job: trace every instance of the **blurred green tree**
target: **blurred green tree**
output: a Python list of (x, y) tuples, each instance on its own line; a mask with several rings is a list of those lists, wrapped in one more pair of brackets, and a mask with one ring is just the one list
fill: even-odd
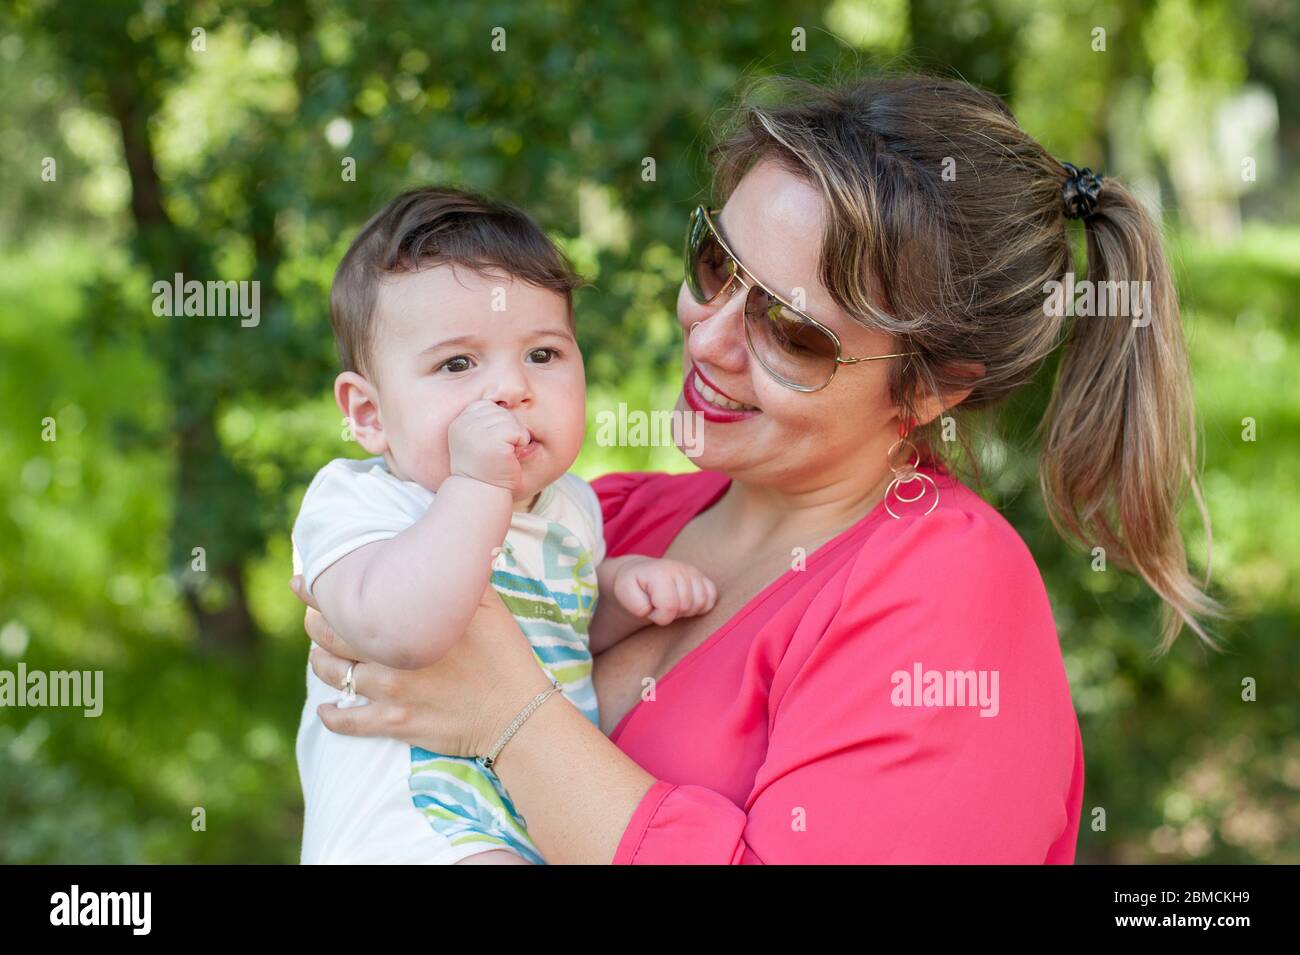
[[(452, 182), (497, 194), (530, 210), (563, 244), (593, 285), (578, 298), (579, 336), (587, 359), (589, 416), (618, 402), (656, 408), (672, 402), (680, 338), (674, 319), (685, 211), (708, 189), (703, 152), (742, 79), (782, 71), (814, 77), (893, 65), (960, 74), (1007, 97), (1021, 123), (1059, 157), (1101, 168), (1164, 200), (1171, 238), (1187, 228), (1185, 175), (1172, 172), (1168, 157), (1191, 143), (1225, 145), (1219, 122), (1248, 83), (1277, 98), (1277, 154), (1240, 198), (1247, 215), (1286, 224), (1299, 210), (1296, 6), (1264, 0), (1092, 0), (1079, 4), (1000, 0), (841, 0), (758, 4), (731, 0), (692, 9), (664, 0), (528, 4), (357, 0), (16, 2), (0, 9), (0, 144), (9, 174), (0, 197), (0, 396), (15, 427), (0, 430), (0, 448), (15, 465), (0, 476), (0, 655), (47, 667), (98, 665), (109, 671), (114, 703), (97, 722), (46, 712), (0, 728), (0, 818), (21, 820), (22, 838), (0, 836), (0, 859), (31, 860), (292, 861), (300, 809), (291, 753), (304, 664), (300, 608), (287, 593), (289, 524), (307, 479), (328, 457), (352, 453), (328, 393), (336, 362), (325, 309), (333, 267), (359, 225), (395, 192), (421, 182)], [(1297, 342), (1286, 311), (1300, 290), (1295, 226), (1258, 230), (1251, 222), (1239, 238), (1189, 234), (1173, 244), (1205, 426), (1206, 489), (1215, 523), (1215, 580), (1245, 612), (1224, 630), (1235, 653), (1206, 660), (1190, 640), (1157, 665), (1147, 660), (1157, 603), (1132, 576), (1096, 573), (1050, 529), (1038, 497), (1031, 435), (1050, 388), (1052, 365), (1002, 413), (981, 450), (987, 493), (1028, 541), (1051, 595), (1088, 754), (1086, 808), (1105, 806), (1111, 829), (1080, 833), (1080, 861), (1273, 860), (1297, 858), (1295, 708), (1296, 534), (1297, 419), (1286, 373)], [(180, 272), (187, 278), (260, 281), (261, 322), (153, 315), (151, 284)], [(672, 449), (609, 448), (587, 441), (578, 472), (691, 466)], [(206, 805), (220, 839), (190, 832), (190, 812)], [(44, 445), (30, 425), (57, 416), (61, 440)], [(1264, 706), (1240, 700), (1242, 677), (1258, 677)], [(1241, 420), (1258, 418), (1261, 441), (1242, 442)], [(58, 186), (38, 176), (45, 157), (58, 158)], [(58, 809), (74, 791), (85, 806), (71, 818)], [(207, 572), (190, 572), (197, 546), (206, 549)], [(219, 654), (194, 660), (190, 637)], [(1194, 562), (1205, 566), (1206, 544), (1193, 537)]]

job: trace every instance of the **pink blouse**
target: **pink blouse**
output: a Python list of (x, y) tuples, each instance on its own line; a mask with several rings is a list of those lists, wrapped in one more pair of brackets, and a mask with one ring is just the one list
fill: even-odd
[[(786, 572), (671, 668), (619, 723), (609, 738), (657, 780), (638, 805), (616, 850), (614, 864), (1073, 863), (1084, 784), (1083, 749), (1049, 603), (1037, 566), (1019, 535), (998, 512), (940, 467), (925, 466), (940, 488), (940, 501), (932, 513), (895, 519), (880, 506), (808, 556), (804, 567)], [(608, 554), (661, 556), (685, 524), (720, 498), (731, 480), (719, 472), (617, 473), (593, 481), (602, 506)]]

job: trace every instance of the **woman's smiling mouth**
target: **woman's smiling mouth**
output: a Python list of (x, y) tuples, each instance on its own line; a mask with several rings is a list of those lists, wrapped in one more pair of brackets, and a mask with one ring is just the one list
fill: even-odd
[(759, 408), (736, 401), (718, 390), (702, 374), (694, 363), (685, 380), (683, 391), (687, 404), (694, 410), (702, 413), (707, 421), (729, 422), (742, 420), (761, 413)]

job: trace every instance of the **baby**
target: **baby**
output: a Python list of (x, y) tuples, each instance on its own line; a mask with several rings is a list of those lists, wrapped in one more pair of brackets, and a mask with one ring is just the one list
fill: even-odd
[[(708, 612), (717, 600), (713, 583), (691, 565), (639, 556), (604, 559), (601, 510), (591, 486), (570, 472), (585, 432), (585, 371), (574, 333), (572, 293), (580, 282), (563, 256), (529, 217), (510, 206), (450, 188), (422, 188), (398, 196), (365, 225), (339, 264), (331, 291), (332, 322), (344, 371), (336, 378), (334, 396), (368, 460), (336, 459), (316, 473), (293, 528), (294, 564), (329, 622), (369, 659), (397, 668), (419, 668), (436, 662), (464, 632), (489, 585), (496, 590), (565, 696), (599, 727), (591, 656), (645, 625)], [(303, 863), (545, 863), (496, 775), (469, 758), (441, 755), (389, 739), (345, 737), (326, 730), (316, 713), (320, 703), (365, 704), (322, 683), (308, 667), (308, 691), (296, 745), (305, 802)]]

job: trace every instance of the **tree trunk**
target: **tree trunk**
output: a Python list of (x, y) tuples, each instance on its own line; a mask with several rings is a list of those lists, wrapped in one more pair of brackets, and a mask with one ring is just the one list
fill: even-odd
[[(257, 645), (257, 631), (247, 604), (241, 562), (247, 537), (239, 532), (249, 521), (225, 512), (231, 499), (254, 500), (253, 492), (223, 452), (215, 430), (213, 394), (195, 394), (195, 383), (187, 380), (183, 364), (198, 354), (192, 326), (176, 325), (161, 350), (166, 362), (178, 458), (171, 540), (174, 567), (192, 568), (193, 547), (204, 547), (205, 572), (180, 574), (181, 590), (197, 626), (200, 647), (210, 651), (246, 651)], [(173, 223), (162, 202), (162, 188), (148, 131), (149, 109), (142, 90), (123, 84), (121, 77), (107, 77), (109, 105), (119, 125), (132, 188), (131, 209), (141, 258), (155, 278), (170, 280), (177, 271), (191, 277), (201, 273), (203, 255)], [(200, 597), (210, 575), (226, 593), (218, 606)]]

